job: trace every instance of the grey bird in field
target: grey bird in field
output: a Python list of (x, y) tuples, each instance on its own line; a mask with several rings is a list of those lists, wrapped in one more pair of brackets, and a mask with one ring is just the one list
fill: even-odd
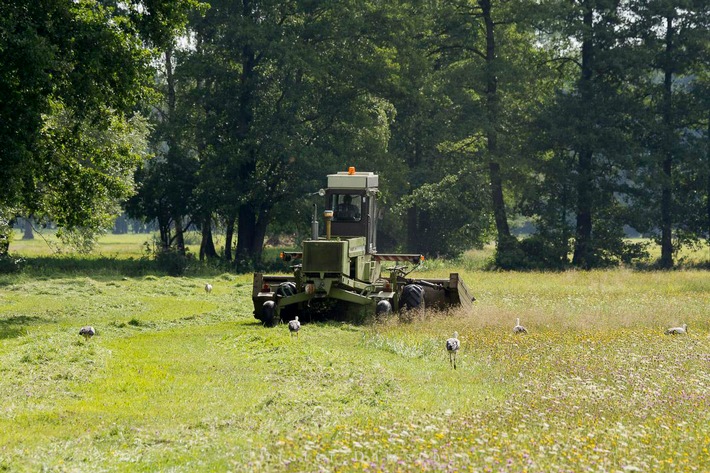
[(520, 325), (520, 318), (517, 318), (516, 324), (513, 329), (514, 334), (520, 334), (524, 333), (527, 334), (528, 332), (526, 328), (524, 326)]
[(96, 333), (95, 329), (91, 326), (85, 326), (80, 329), (79, 334), (85, 338), (87, 340), (94, 336)]
[(288, 328), (290, 332), (291, 336), (295, 333), (297, 337), (300, 329), (301, 325), (298, 319), (298, 316), (295, 316), (295, 319), (288, 322)]
[(680, 327), (674, 327), (668, 328), (664, 333), (668, 335), (687, 334), (687, 324), (684, 324)]
[(213, 287), (210, 283), (206, 283), (204, 287), (206, 293), (208, 294), (212, 292)]
[(456, 369), (456, 359), (457, 353), (460, 348), (460, 342), (458, 339), (458, 332), (454, 332), (453, 337), (446, 340), (446, 348), (449, 354), (450, 358), (450, 364), (452, 364), (453, 368)]

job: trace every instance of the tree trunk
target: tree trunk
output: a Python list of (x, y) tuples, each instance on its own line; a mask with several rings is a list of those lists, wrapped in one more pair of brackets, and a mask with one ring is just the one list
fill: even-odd
[(262, 211), (257, 217), (252, 244), (251, 252), (253, 260), (257, 266), (261, 263), (262, 259), (266, 231), (269, 222), (268, 211)]
[(669, 16), (666, 21), (664, 76), (664, 83), (662, 105), (663, 135), (663, 144), (661, 212), (661, 255), (660, 266), (665, 269), (673, 268), (673, 251), (672, 236), (673, 212), (672, 207), (673, 203), (673, 177), (672, 173), (673, 167), (674, 137), (672, 109), (672, 85), (674, 69), (672, 65), (672, 56), (674, 48), (673, 27), (673, 18)]
[(31, 219), (32, 218), (28, 217), (24, 219), (24, 229), (23, 240), (30, 240), (34, 239), (33, 229)]
[(237, 244), (234, 263), (236, 271), (240, 272), (253, 269), (254, 260), (251, 252), (254, 245), (256, 217), (253, 209), (250, 204), (245, 204), (240, 207), (239, 211), (237, 233)]
[(503, 194), (502, 182), (499, 163), (494, 161), (489, 161), (489, 172), (491, 184), (491, 193), (497, 232), (499, 246), (503, 243), (512, 239), (508, 225)]
[(415, 204), (407, 210), (407, 247), (408, 251), (413, 253), (421, 251), (421, 247), (418, 244), (420, 238), (418, 230), (418, 210)]
[(496, 63), (495, 23), (492, 18), (492, 9), (491, 0), (478, 0), (486, 28), (486, 109), (488, 121), (486, 133), (487, 137), (487, 149), (489, 160), (488, 164), (491, 189), (491, 197), (497, 233), (498, 246), (497, 250), (499, 254), (506, 253), (512, 250), (511, 246), (512, 240), (506, 214), (498, 146), (498, 136), (497, 129), (499, 125), (500, 115), (499, 110), (500, 106), (498, 92), (498, 81), (495, 71)]
[(576, 231), (576, 238), (572, 264), (581, 268), (588, 269), (591, 264), (590, 258), (592, 250), (591, 245), (592, 221), (592, 196), (591, 181), (593, 177), (592, 168), (592, 150), (585, 150), (579, 156), (578, 163), (577, 202)]
[[(406, 226), (406, 240), (405, 242), (407, 251), (413, 253), (423, 251), (421, 244), (421, 234), (419, 230), (419, 210), (415, 203), (407, 209)], [(416, 170), (421, 164), (423, 157), (423, 147), (420, 130), (421, 124), (417, 121), (414, 125), (413, 134), (410, 138), (413, 144), (413, 150), (409, 164), (409, 170)], [(410, 188), (408, 192), (410, 196), (417, 184), (410, 177)]]
[(229, 216), (227, 222), (226, 229), (225, 242), (224, 259), (229, 262), (233, 261), (232, 260), (232, 245), (234, 233), (235, 226), (235, 222), (236, 218), (232, 216)]
[(184, 234), (183, 221), (182, 216), (176, 216), (173, 218), (175, 230), (175, 238), (176, 248), (179, 254), (183, 255), (187, 254), (186, 253), (184, 238)]
[[(247, 159), (246, 164), (242, 165), (238, 176), (247, 182), (256, 168), (257, 157), (254, 148), (246, 148), (250, 146), (245, 142), (251, 131), (253, 119), (253, 106), (255, 90), (255, 77), (256, 55), (250, 44), (245, 44), (241, 51), (241, 61), (240, 88), (238, 116), (236, 123), (235, 135), (245, 148)], [(237, 221), (237, 244), (234, 261), (235, 269), (239, 272), (253, 269), (256, 262), (253, 252), (256, 226), (256, 215), (251, 202), (247, 202), (239, 207)], [(242, 0), (242, 14), (244, 18), (251, 18), (253, 14), (251, 0)]]
[[(591, 266), (592, 241), (592, 230), (593, 194), (592, 190), (593, 174), (593, 152), (592, 144), (587, 140), (580, 147), (578, 151), (577, 174), (577, 205), (575, 245), (572, 264), (576, 266), (587, 269)], [(593, 25), (593, 10), (589, 0), (584, 3), (585, 11), (583, 19), (584, 29), (582, 45), (582, 59), (581, 76), (579, 86), (582, 107), (594, 100), (592, 90), (593, 64), (594, 60), (592, 31)], [(584, 125), (591, 126), (590, 122)], [(589, 113), (585, 112), (585, 118)]]
[(171, 222), (170, 218), (164, 215), (158, 217), (158, 222), (160, 237), (161, 250), (164, 251), (168, 250), (170, 248), (171, 238), (171, 234), (170, 230)]
[(212, 231), (212, 220), (210, 216), (208, 216), (203, 220), (202, 229), (202, 234), (199, 258), (201, 262), (205, 258), (212, 259), (217, 258), (218, 256), (214, 243)]
[(559, 242), (557, 246), (560, 248), (560, 263), (565, 267), (569, 262), (569, 244), (572, 236), (569, 230), (568, 219), (568, 205), (570, 189), (565, 181), (563, 185), (562, 192), (561, 204), (560, 206), (561, 210), (559, 222), (559, 227), (562, 229)]
[(710, 242), (710, 112), (707, 118), (708, 121), (706, 137), (706, 157), (707, 165), (706, 169), (707, 175), (707, 190), (706, 199), (707, 221), (707, 238)]
[[(164, 53), (166, 77), (167, 95), (167, 107), (169, 119), (175, 119), (175, 114), (176, 101), (175, 82), (173, 72), (174, 67), (172, 61), (172, 45), (168, 45)], [(183, 219), (181, 214), (177, 214), (172, 216), (175, 232), (174, 241), (175, 239), (175, 246), (179, 254), (184, 255), (186, 254), (184, 239)], [(177, 147), (177, 141), (171, 131), (168, 135), (168, 147)], [(175, 160), (176, 153), (168, 151), (168, 160)], [(178, 212), (173, 208), (173, 214)], [(173, 166), (177, 165), (173, 162)]]
[(240, 207), (237, 232), (238, 234), (236, 255), (235, 258), (235, 268), (239, 271), (251, 270), (260, 266), (263, 252), (263, 248), (266, 230), (269, 222), (268, 215), (268, 209), (262, 209), (257, 213), (254, 209), (253, 205), (247, 204)]
[(170, 118), (174, 118), (176, 102), (175, 83), (173, 74), (172, 53), (172, 45), (170, 45), (166, 48), (164, 56), (165, 57), (166, 73), (167, 97), (167, 105)]

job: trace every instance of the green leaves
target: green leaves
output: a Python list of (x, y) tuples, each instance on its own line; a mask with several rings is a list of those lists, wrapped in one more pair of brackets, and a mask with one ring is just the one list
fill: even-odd
[(133, 171), (138, 163), (145, 157), (147, 150), (147, 136), (149, 129), (146, 119), (137, 114), (127, 119), (114, 114), (111, 110), (104, 110), (100, 121), (91, 121), (77, 117), (61, 103), (52, 103), (52, 113), (45, 115), (38, 155), (43, 172), (35, 177), (33, 184), (35, 190), (34, 197), (29, 206), (32, 212), (39, 215), (50, 215), (58, 225), (70, 229), (81, 227), (101, 229), (111, 224), (120, 209), (119, 203), (133, 192)]
[[(525, 245), (531, 254), (544, 247), (564, 267), (570, 245), (576, 246), (574, 264), (583, 267), (628, 259), (623, 239), (625, 226), (658, 233), (667, 250), (703, 237), (709, 226), (707, 144), (708, 13), (701, 0), (643, 0), (638, 2), (491, 0), (392, 1), (220, 0), (6, 0), (0, 6), (0, 209), (34, 213), (70, 228), (99, 227), (109, 220), (117, 201), (131, 194), (131, 169), (144, 157), (148, 132), (156, 159), (140, 171), (140, 197), (132, 201), (133, 210), (147, 218), (160, 218), (165, 244), (170, 245), (172, 222), (223, 220), (239, 232), (240, 253), (257, 262), (267, 230), (277, 217), (282, 228), (304, 225), (313, 202), (306, 196), (323, 185), (324, 175), (351, 165), (380, 173), (383, 200), (398, 207), (393, 219), (382, 223), (381, 248), (399, 246), (416, 252), (430, 231), (438, 253), (455, 254), (465, 244), (479, 244), (495, 221), (499, 249), (521, 254), (506, 222), (521, 218), (535, 223), (536, 238)], [(446, 192), (453, 188), (479, 209), (473, 213)], [(152, 128), (133, 112), (143, 107), (151, 109)]]
[(133, 34), (127, 20), (116, 10), (96, 1), (44, 0), (29, 2), (11, 0), (0, 5), (0, 92), (1, 97), (0, 120), (4, 125), (0, 130), (0, 177), (8, 190), (0, 196), (0, 208), (13, 207), (25, 214), (35, 213), (38, 217), (52, 220), (68, 229), (83, 227), (95, 229), (105, 226), (118, 209), (118, 202), (131, 192), (131, 177), (134, 166), (146, 151), (147, 121), (134, 113), (139, 100), (147, 96), (150, 76), (148, 51), (143, 48), (140, 38)]
[(486, 188), (485, 178), (481, 173), (471, 172), (461, 172), (447, 177), (436, 183), (423, 185), (416, 189), (396, 207), (396, 211), (403, 213), (410, 209), (416, 209), (418, 221), (417, 230), (420, 251), (440, 257), (455, 258), (464, 251), (478, 245), (485, 238), (490, 237), (488, 205), (486, 201), (488, 194), (481, 191)]

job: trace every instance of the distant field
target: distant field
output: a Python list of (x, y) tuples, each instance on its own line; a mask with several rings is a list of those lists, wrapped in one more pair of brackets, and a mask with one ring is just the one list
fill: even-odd
[[(119, 274), (37, 277), (24, 273), (0, 276), (0, 471), (23, 472), (48, 471), (469, 471), (521, 472), (581, 471), (710, 472), (710, 277), (704, 271), (640, 272), (625, 270), (554, 273), (479, 272), (438, 264), (430, 272), (431, 276), (459, 270), (478, 299), (472, 313), (431, 313), (406, 325), (392, 318), (370, 327), (334, 323), (304, 324), (300, 337), (291, 339), (285, 327), (263, 328), (251, 316), (251, 275), (220, 274), (209, 278), (215, 291), (204, 293), (205, 277), (132, 277)], [(458, 371), (451, 368), (442, 344), (456, 330), (462, 342)], [(664, 327), (688, 323), (689, 336), (665, 336)], [(84, 342), (77, 330), (90, 323), (99, 331), (94, 339)], [(531, 334), (514, 337), (511, 329), (518, 316)]]
[[(124, 258), (138, 258), (146, 254), (146, 243), (152, 245), (156, 236), (152, 234), (135, 234), (131, 233), (119, 235), (107, 234), (99, 238), (98, 244), (93, 253), (108, 256), (114, 256)], [(14, 238), (11, 243), (10, 252), (25, 256), (43, 256), (61, 254), (73, 254), (72, 248), (63, 246), (61, 242), (56, 236), (54, 231), (44, 231), (40, 234), (35, 232), (35, 238), (31, 240), (22, 240), (22, 232), (15, 230)], [(191, 250), (199, 249), (199, 244), (191, 245)]]
[[(130, 258), (138, 259), (146, 255), (146, 245), (152, 248), (158, 239), (156, 234), (131, 234), (118, 235), (108, 234), (99, 238), (98, 243), (91, 255), (123, 259)], [(61, 245), (60, 241), (56, 237), (54, 231), (46, 231), (41, 234), (36, 234), (34, 240), (22, 240), (22, 233), (17, 229), (10, 248), (12, 253), (27, 257), (55, 256), (59, 255), (70, 256), (75, 255), (72, 249)], [(488, 245), (482, 249), (473, 249), (466, 252), (460, 259), (459, 263), (467, 269), (482, 269), (492, 257), (495, 249), (493, 245)], [(710, 247), (704, 244), (696, 248), (686, 248), (677, 255), (676, 261), (684, 265), (691, 265), (710, 264)], [(188, 250), (195, 255), (199, 254), (199, 246), (201, 235), (197, 232), (187, 232), (186, 239)], [(660, 248), (654, 244), (650, 244), (649, 249), (651, 257), (651, 261), (660, 257)], [(215, 235), (215, 244), (219, 250), (223, 252), (224, 242), (223, 236)], [(634, 239), (633, 242), (649, 242), (643, 239)]]

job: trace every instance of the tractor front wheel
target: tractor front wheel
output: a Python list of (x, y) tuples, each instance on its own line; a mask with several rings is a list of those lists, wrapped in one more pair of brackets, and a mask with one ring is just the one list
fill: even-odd
[(392, 305), (390, 301), (388, 300), (383, 300), (385, 299), (379, 301), (376, 305), (376, 316), (379, 316), (388, 314), (392, 312)]
[(276, 311), (275, 306), (275, 302), (271, 300), (264, 302), (262, 309), (262, 317), (261, 319), (264, 325), (268, 327), (272, 327), (276, 324), (275, 315)]

